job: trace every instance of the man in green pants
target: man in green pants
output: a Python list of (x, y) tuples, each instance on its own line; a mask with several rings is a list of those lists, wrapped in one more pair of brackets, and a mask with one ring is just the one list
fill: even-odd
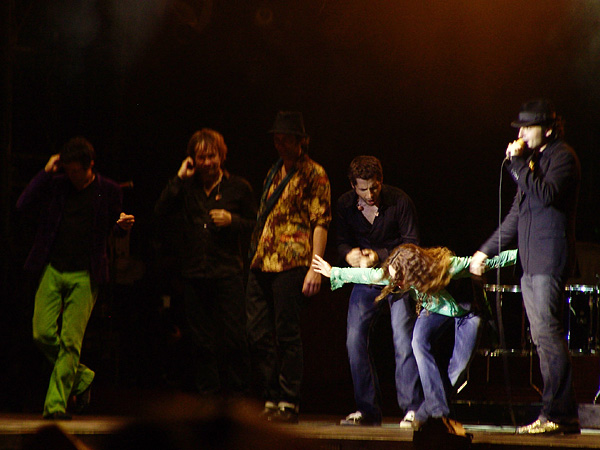
[(43, 414), (45, 418), (63, 420), (72, 418), (67, 412), (67, 403), (71, 394), (76, 396), (76, 409), (81, 411), (89, 403), (90, 389), (95, 373), (79, 362), (83, 338), (98, 292), (98, 285), (108, 281), (107, 238), (113, 229), (118, 233), (125, 233), (133, 226), (134, 216), (121, 213), (122, 193), (118, 184), (94, 172), (95, 150), (85, 138), (77, 137), (67, 142), (60, 154), (52, 155), (45, 167), (33, 178), (19, 198), (17, 204), (17, 210), (39, 208), (40, 220), (34, 243), (25, 264), (25, 269), (43, 272), (35, 298), (33, 320), (33, 335), (35, 342), (53, 365), (53, 369), (45, 401)]

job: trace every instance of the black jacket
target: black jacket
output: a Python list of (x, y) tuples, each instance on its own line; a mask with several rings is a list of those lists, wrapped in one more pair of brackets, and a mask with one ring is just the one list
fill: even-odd
[[(51, 174), (41, 170), (29, 183), (19, 198), (17, 204), (17, 210), (23, 210), (37, 208), (41, 210), (40, 222), (33, 246), (25, 263), (25, 269), (33, 271), (40, 271), (48, 264), (52, 247), (58, 232), (68, 194), (73, 187), (65, 173)], [(90, 247), (90, 268), (91, 278), (98, 283), (106, 283), (109, 278), (109, 260), (107, 250), (107, 239), (112, 231), (121, 236), (127, 233), (116, 224), (120, 214), (122, 203), (122, 191), (117, 183), (96, 173), (96, 179), (92, 186), (94, 190), (93, 203), (93, 217)]]
[(528, 274), (543, 274), (567, 277), (573, 275), (576, 268), (575, 241), (575, 219), (581, 175), (580, 163), (573, 149), (560, 139), (548, 144), (543, 152), (524, 158), (514, 158), (508, 167), (510, 172), (518, 187), (511, 209), (499, 228), (479, 250), (490, 256), (498, 254), (498, 242), (501, 237), (502, 250), (508, 247), (514, 239), (518, 239), (519, 258), (524, 272)]
[[(252, 189), (244, 178), (225, 172), (221, 182), (207, 197), (201, 183), (194, 177), (182, 181), (178, 176), (171, 179), (163, 191), (155, 206), (155, 213), (171, 220), (176, 229), (176, 235), (172, 239), (178, 251), (182, 276), (190, 278), (218, 278), (241, 274), (243, 269), (242, 250), (256, 221), (257, 208)], [(216, 227), (210, 216), (211, 209), (225, 209), (233, 215), (231, 225), (227, 227)]]

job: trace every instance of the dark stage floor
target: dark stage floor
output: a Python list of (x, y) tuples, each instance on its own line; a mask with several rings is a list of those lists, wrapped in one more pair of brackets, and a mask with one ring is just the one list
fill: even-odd
[[(214, 434), (210, 445), (204, 439), (200, 445), (192, 445), (193, 437), (181, 446), (163, 447), (156, 439), (148, 448), (137, 445), (117, 447), (114, 443), (118, 436), (131, 438), (131, 433), (122, 432), (135, 423), (153, 424), (154, 429), (146, 433), (145, 442), (152, 441), (156, 429), (170, 429), (172, 435), (183, 435), (183, 427), (174, 427), (174, 422), (169, 419), (160, 420), (156, 415), (144, 419), (128, 417), (108, 416), (79, 416), (70, 421), (51, 422), (41, 419), (39, 415), (23, 414), (10, 414), (0, 415), (0, 450), (56, 449), (91, 450), (111, 448), (129, 448), (134, 449), (189, 448), (267, 448), (290, 448), (289, 442), (293, 442), (291, 448), (332, 450), (337, 449), (414, 449), (413, 432), (399, 429), (398, 424), (400, 418), (387, 418), (381, 427), (345, 427), (337, 425), (340, 416), (301, 415), (299, 424), (281, 426), (257, 423), (245, 416), (243, 411), (238, 411), (228, 417), (239, 426), (232, 428), (230, 423), (224, 433), (237, 433), (245, 439), (245, 444), (240, 447), (228, 441), (215, 446)], [(466, 423), (464, 428), (473, 435), (471, 447), (482, 449), (540, 449), (544, 448), (563, 449), (600, 449), (600, 429), (583, 429), (581, 435), (561, 436), (523, 436), (514, 434), (515, 428), (510, 426), (475, 425)], [(217, 421), (195, 435), (208, 436), (207, 430), (218, 433), (223, 424)], [(192, 421), (196, 432), (206, 426), (206, 420)], [(58, 430), (71, 439), (69, 443), (59, 442)], [(40, 446), (41, 432), (45, 428), (45, 442)], [(58, 427), (54, 434), (46, 428), (54, 425)], [(257, 439), (265, 445), (256, 445)]]

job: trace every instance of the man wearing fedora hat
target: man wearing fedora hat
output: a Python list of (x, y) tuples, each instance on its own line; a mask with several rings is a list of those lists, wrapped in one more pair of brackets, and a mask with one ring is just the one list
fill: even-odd
[(531, 335), (538, 352), (543, 383), (542, 408), (539, 418), (531, 424), (518, 428), (518, 434), (580, 433), (577, 407), (572, 382), (571, 362), (563, 330), (564, 289), (566, 280), (576, 270), (575, 249), (575, 227), (576, 207), (581, 175), (579, 162), (574, 150), (563, 141), (562, 121), (548, 99), (536, 99), (523, 104), (517, 120), (511, 125), (519, 130), (519, 140), (508, 145), (506, 152), (507, 167), (517, 186), (517, 192), (510, 210), (500, 226), (475, 254), (471, 263), (471, 272), (480, 276), (488, 255), (495, 255), (517, 239), (520, 265), (522, 266), (521, 289), (526, 312), (529, 320)]
[(300, 393), (303, 371), (303, 353), (300, 332), (300, 310), (306, 298), (320, 292), (321, 276), (310, 267), (314, 255), (324, 256), (328, 227), (331, 220), (330, 186), (326, 171), (305, 153), (309, 137), (305, 131), (302, 113), (292, 111), (280, 111), (269, 133), (273, 134), (274, 144), (280, 158), (270, 169), (265, 180), (255, 227), (250, 245), (250, 269), (247, 288), (248, 337), (253, 370), (260, 394), (265, 402), (263, 418), (276, 422), (296, 423), (298, 419)]

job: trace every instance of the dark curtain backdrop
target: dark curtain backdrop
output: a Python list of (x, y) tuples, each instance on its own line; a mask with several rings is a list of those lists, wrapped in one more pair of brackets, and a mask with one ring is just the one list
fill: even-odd
[[(505, 213), (511, 202), (515, 186), (507, 175), (499, 189), (500, 168), (507, 143), (517, 137), (510, 125), (523, 101), (540, 96), (551, 97), (566, 120), (566, 136), (579, 155), (584, 170), (578, 217), (578, 241), (600, 244), (600, 192), (598, 177), (600, 170), (600, 4), (593, 0), (476, 1), (472, 0), (399, 1), (395, 0), (251, 0), (246, 2), (207, 0), (61, 0), (16, 2), (13, 16), (12, 147), (10, 195), (14, 201), (29, 179), (68, 138), (81, 133), (96, 145), (98, 170), (117, 181), (133, 181), (133, 188), (125, 191), (125, 210), (138, 218), (129, 243), (131, 254), (147, 271), (125, 295), (146, 306), (158, 293), (157, 280), (167, 285), (168, 276), (157, 276), (165, 262), (156, 252), (161, 233), (152, 215), (153, 205), (169, 177), (174, 176), (184, 156), (187, 141), (194, 131), (206, 126), (222, 132), (229, 147), (227, 169), (248, 179), (257, 192), (276, 154), (267, 132), (278, 109), (302, 110), (311, 139), (310, 155), (325, 167), (332, 183), (332, 201), (349, 188), (345, 170), (354, 155), (373, 154), (383, 161), (385, 182), (405, 189), (417, 206), (424, 245), (446, 245), (460, 255), (472, 254), (497, 225), (499, 193)], [(312, 373), (327, 372), (328, 362), (345, 364), (345, 295), (332, 296), (327, 285), (308, 311), (314, 318), (308, 345), (318, 347), (323, 358), (306, 362)], [(17, 280), (31, 241), (36, 219), (10, 214), (11, 266)], [(6, 300), (28, 324), (31, 291), (14, 282)], [(335, 336), (326, 333), (324, 324), (333, 316)], [(328, 257), (336, 259), (332, 226)]]

